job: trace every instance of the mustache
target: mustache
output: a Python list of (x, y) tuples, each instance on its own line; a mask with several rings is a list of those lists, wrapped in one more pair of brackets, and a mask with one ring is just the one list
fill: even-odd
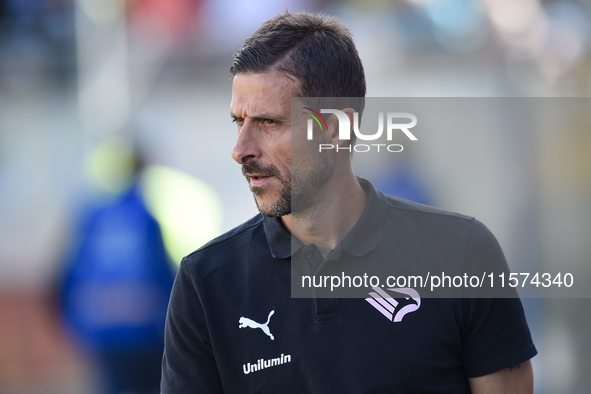
[(280, 179), (282, 178), (278, 169), (274, 165), (264, 166), (261, 165), (257, 162), (254, 161), (242, 164), (242, 172), (245, 177), (248, 174), (256, 174), (263, 177), (274, 176)]

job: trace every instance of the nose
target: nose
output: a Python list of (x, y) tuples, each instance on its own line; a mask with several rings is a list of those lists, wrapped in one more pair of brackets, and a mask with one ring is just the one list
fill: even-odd
[(244, 164), (252, 160), (259, 158), (261, 153), (257, 138), (256, 125), (247, 119), (239, 130), (237, 139), (231, 153), (232, 158), (239, 164)]

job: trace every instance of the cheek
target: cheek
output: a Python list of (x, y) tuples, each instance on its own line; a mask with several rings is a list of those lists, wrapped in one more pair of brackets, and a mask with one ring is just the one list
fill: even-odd
[(292, 151), (291, 160), (294, 172), (298, 172), (301, 168), (303, 170), (315, 165), (318, 161), (318, 155), (324, 155), (329, 154), (328, 151), (319, 152), (319, 140), (312, 140), (310, 141), (306, 140), (304, 141), (294, 141), (294, 145)]
[(289, 177), (291, 173), (292, 169), (292, 161), (290, 156), (282, 156), (274, 163), (275, 165), (282, 174), (283, 177)]
[(288, 170), (288, 172), (291, 167), (292, 157), (292, 149), (291, 140), (284, 140), (274, 145), (275, 157), (275, 164), (280, 167), (284, 170)]

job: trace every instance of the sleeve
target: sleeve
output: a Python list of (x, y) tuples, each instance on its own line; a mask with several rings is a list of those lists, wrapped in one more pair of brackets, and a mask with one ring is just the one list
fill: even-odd
[(165, 347), (162, 365), (161, 394), (210, 393), (223, 393), (222, 386), (211, 345), (206, 321), (199, 297), (185, 259), (183, 259), (173, 287), (169, 304), (166, 322), (165, 337)]
[[(483, 376), (506, 368), (528, 360), (538, 353), (534, 346), (521, 302), (513, 288), (513, 293), (502, 293), (503, 298), (469, 298), (463, 299), (462, 349), (461, 356), (467, 377), (474, 377)], [(508, 271), (508, 267), (501, 248), (493, 234), (480, 222), (474, 219), (472, 222), (466, 250), (466, 268), (476, 266), (488, 272)]]

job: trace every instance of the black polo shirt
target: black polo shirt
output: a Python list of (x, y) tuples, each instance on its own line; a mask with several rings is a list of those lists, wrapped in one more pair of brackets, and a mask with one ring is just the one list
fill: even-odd
[(506, 264), (495, 239), (481, 223), (472, 218), (386, 196), (361, 178), (360, 183), (369, 194), (368, 204), (360, 220), (340, 244), (324, 260), (315, 245), (302, 245), (295, 241), (277, 218), (257, 216), (206, 245), (183, 259), (171, 296), (167, 320), (161, 393), (469, 393), (468, 377), (482, 376), (528, 360), (536, 354), (519, 299), (420, 298), (421, 289), (407, 289), (401, 294), (368, 288), (368, 298), (291, 298), (291, 264), (298, 273), (316, 273), (346, 257), (364, 256), (368, 258), (391, 247), (404, 262), (427, 260), (461, 260), (445, 262), (466, 266), (497, 258), (501, 266)]

